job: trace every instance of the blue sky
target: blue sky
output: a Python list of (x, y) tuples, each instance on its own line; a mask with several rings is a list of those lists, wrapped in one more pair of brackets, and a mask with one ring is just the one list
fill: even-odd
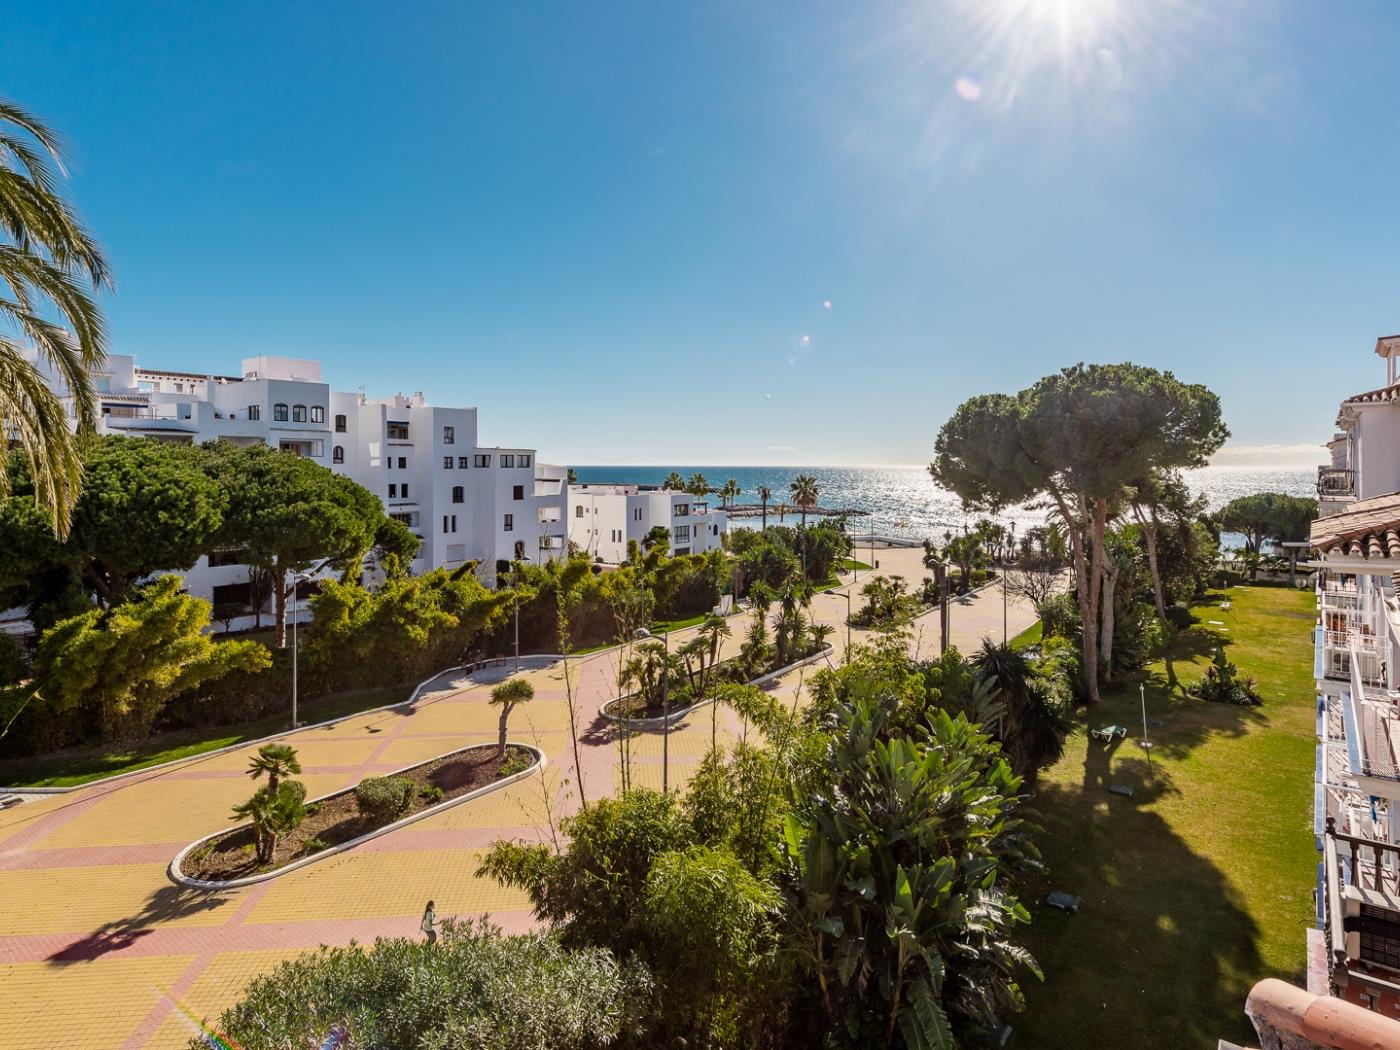
[(334, 385), (379, 395), (423, 389), (434, 403), (480, 405), (484, 442), (536, 444), (549, 459), (581, 463), (914, 463), (926, 461), (941, 420), (969, 394), (1018, 387), (1073, 360), (1139, 360), (1209, 385), (1223, 396), (1238, 462), (1315, 462), (1340, 398), (1383, 381), (1374, 338), (1400, 330), (1399, 228), (1400, 66), (1392, 59), (1400, 12), (1394, 5), (1045, 0), (951, 0), (947, 3), (459, 4), (21, 4), (6, 13), (0, 91), (57, 124), (72, 141), (72, 194), (115, 261), (119, 290), (108, 302), (115, 349), (150, 365), (223, 372), (257, 352), (321, 358)]

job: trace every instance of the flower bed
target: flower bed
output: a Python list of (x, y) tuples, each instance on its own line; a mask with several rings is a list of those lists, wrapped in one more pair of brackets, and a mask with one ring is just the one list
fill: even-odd
[(531, 771), (543, 762), (543, 756), (532, 748), (509, 744), (504, 761), (496, 756), (496, 744), (481, 744), (442, 755), (390, 775), (413, 781), (418, 786), (406, 811), (395, 817), (378, 821), (360, 813), (353, 786), (308, 803), (306, 820), (279, 841), (271, 864), (257, 863), (251, 824), (242, 824), (193, 843), (178, 855), (171, 867), (176, 880), (188, 884), (237, 884), (261, 879), (375, 835), (391, 827), (410, 822), (489, 787)]

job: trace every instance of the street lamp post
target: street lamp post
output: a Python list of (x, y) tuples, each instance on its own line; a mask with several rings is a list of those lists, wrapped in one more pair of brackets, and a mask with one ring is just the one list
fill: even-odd
[[(664, 659), (662, 669), (663, 733), (663, 794), (668, 792), (669, 786), (669, 632), (663, 632)], [(650, 639), (654, 637), (650, 631), (645, 628), (637, 628), (633, 637), (638, 640)]]
[(292, 608), (291, 612), (293, 649), (292, 700), (292, 729), (296, 729), (298, 725), (298, 645), (297, 622), (297, 601), (299, 585), (311, 578), (304, 574), (294, 574), (292, 581)]

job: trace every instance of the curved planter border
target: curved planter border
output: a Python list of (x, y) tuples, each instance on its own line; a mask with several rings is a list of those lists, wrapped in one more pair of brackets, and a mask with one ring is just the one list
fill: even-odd
[[(599, 716), (613, 723), (627, 723), (634, 727), (647, 728), (663, 726), (669, 722), (673, 723), (695, 711), (714, 702), (713, 698), (707, 698), (685, 708), (671, 712), (669, 716), (660, 716), (627, 719), (612, 713), (609, 708), (630, 696), (617, 697), (605, 702), (599, 709)], [(803, 659), (749, 681), (748, 685), (761, 687), (807, 665), (817, 662), (829, 656), (835, 647), (828, 641), (819, 651)]]
[[(184, 874), (180, 865), (189, 854), (210, 841), (252, 825), (246, 824), (233, 825), (197, 839), (182, 849), (171, 862), (168, 871), (170, 878), (179, 885), (202, 890), (221, 890), (239, 888), (265, 882), (323, 859), (343, 853), (363, 843), (522, 780), (547, 765), (547, 757), (541, 749), (533, 745), (508, 740), (507, 745), (531, 752), (536, 761), (526, 769), (457, 797), (432, 806), (348, 841), (310, 855), (271, 871), (232, 880), (200, 880)], [(442, 758), (485, 747), (496, 748), (496, 743), (484, 743), (456, 749), (417, 762), (381, 776), (393, 776)], [(352, 786), (306, 801), (308, 805), (353, 792)]]

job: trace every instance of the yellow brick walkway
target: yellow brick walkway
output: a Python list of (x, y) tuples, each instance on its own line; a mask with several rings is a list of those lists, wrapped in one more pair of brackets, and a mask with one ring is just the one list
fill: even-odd
[[(207, 894), (176, 886), (167, 875), (169, 862), (189, 841), (233, 823), (229, 808), (247, 797), (249, 747), (30, 802), (0, 815), (0, 1049), (183, 1047), (197, 1032), (197, 1020), (212, 1019), (236, 1000), (247, 980), (310, 948), (415, 933), (425, 900), (435, 899), (439, 915), (486, 915), (510, 932), (533, 924), (525, 896), (474, 875), (482, 852), (498, 837), (547, 839), (551, 822), (578, 807), (580, 770), (575, 769), (562, 664), (526, 669), (537, 697), (511, 716), (511, 739), (537, 744), (550, 758), (545, 772), (264, 884), (235, 891)], [(367, 713), (330, 726), (304, 729), (286, 738), (297, 748), (311, 797), (465, 746), (495, 740), (497, 713), (486, 704), (490, 681), (464, 681), (457, 677), (406, 708)], [(604, 652), (574, 661), (583, 779), (589, 799), (613, 792), (618, 749), (596, 711), (615, 691), (616, 653)], [(671, 784), (682, 787), (710, 745), (711, 713), (702, 708), (673, 728), (670, 738)], [(1000, 636), (1001, 600), (981, 595), (954, 611), (954, 642), (967, 651), (984, 632)], [(655, 730), (633, 742), (633, 776), (638, 784), (660, 788), (662, 740)], [(818, 596), (813, 614), (824, 623), (844, 624), (845, 602)], [(917, 552), (881, 552), (901, 571), (918, 582)], [(726, 711), (719, 720), (721, 741), (732, 741), (738, 722)], [(1012, 606), (1012, 631), (1031, 623), (1033, 612)], [(724, 652), (737, 652), (746, 618), (739, 617)], [(776, 687), (789, 700), (799, 678), (794, 674)], [(839, 660), (845, 628), (833, 634)]]

